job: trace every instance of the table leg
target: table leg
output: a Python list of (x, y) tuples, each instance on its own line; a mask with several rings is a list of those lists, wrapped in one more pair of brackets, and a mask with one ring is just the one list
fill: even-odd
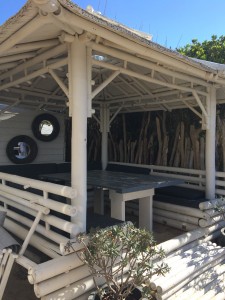
[(148, 230), (152, 231), (153, 215), (153, 210), (152, 206), (153, 200), (153, 195), (142, 198), (139, 199), (139, 227), (148, 229)]
[(121, 199), (117, 199), (114, 195), (113, 199), (109, 199), (111, 200), (111, 217), (119, 220), (125, 221), (125, 202), (120, 200)]
[(97, 213), (103, 215), (104, 213), (104, 190), (100, 188), (96, 188), (94, 192), (94, 213)]

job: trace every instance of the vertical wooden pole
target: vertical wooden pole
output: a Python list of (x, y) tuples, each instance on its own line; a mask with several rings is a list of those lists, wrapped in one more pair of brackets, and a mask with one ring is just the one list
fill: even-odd
[(210, 94), (208, 98), (207, 96), (207, 110), (209, 114), (208, 127), (206, 130), (206, 153), (205, 157), (206, 169), (206, 198), (211, 200), (215, 198), (215, 175), (216, 177), (215, 170), (215, 149), (216, 127), (216, 88), (211, 86), (210, 90)]
[(72, 140), (71, 161), (72, 159), (71, 168), (71, 186), (77, 190), (78, 194), (76, 198), (71, 200), (71, 204), (78, 207), (79, 213), (71, 220), (80, 227), (80, 232), (86, 231), (86, 219), (87, 197), (87, 164), (86, 160), (87, 154), (87, 118), (88, 104), (87, 70), (86, 61), (87, 57), (86, 52), (86, 45), (83, 43), (76, 37), (69, 47), (69, 80), (70, 98), (72, 118)]

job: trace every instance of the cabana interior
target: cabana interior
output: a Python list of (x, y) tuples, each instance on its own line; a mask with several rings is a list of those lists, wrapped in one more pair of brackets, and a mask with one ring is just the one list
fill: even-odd
[[(17, 261), (30, 271), (29, 278), (32, 283), (39, 283), (38, 279), (33, 277), (31, 262), (22, 256), (28, 244), (33, 246), (50, 257), (57, 259), (67, 254), (65, 250), (69, 236), (74, 237), (77, 233), (86, 231), (86, 214), (88, 206), (87, 195), (92, 195), (87, 184), (87, 168), (96, 168), (96, 162), (87, 163), (87, 121), (92, 118), (101, 132), (101, 168), (111, 170), (139, 171), (183, 180), (182, 187), (193, 189), (198, 193), (203, 192), (198, 203), (215, 199), (215, 194), (224, 195), (224, 172), (215, 170), (215, 162), (216, 116), (217, 106), (225, 103), (224, 91), (225, 81), (224, 65), (192, 59), (152, 42), (151, 36), (129, 28), (90, 10), (84, 10), (67, 0), (33, 0), (28, 2), (17, 14), (0, 27), (0, 137), (0, 180), (0, 201), (8, 213), (3, 227), (25, 241)], [(108, 158), (108, 144), (110, 128), (121, 113), (125, 114), (162, 111), (179, 115), (182, 109), (189, 109), (196, 117), (205, 134), (204, 145), (205, 152), (204, 169), (199, 169), (117, 161), (110, 162)], [(187, 231), (199, 228), (199, 220), (204, 213), (199, 208), (184, 206), (180, 203), (173, 203), (171, 207), (179, 208), (172, 212), (167, 202), (155, 202), (153, 211), (166, 211), (166, 215), (154, 216), (156, 221)], [(58, 136), (49, 141), (34, 135), (34, 130), (39, 133), (41, 122), (37, 117), (44, 115), (42, 121), (49, 117), (49, 114), (58, 120), (60, 130)], [(71, 186), (39, 180), (41, 174), (71, 172)], [(35, 158), (28, 161), (15, 151), (15, 143), (22, 142), (29, 146), (29, 153), (36, 150)], [(54, 291), (47, 290), (38, 290), (37, 295), (44, 299)], [(66, 162), (66, 149), (71, 148), (71, 163)], [(181, 219), (174, 222), (174, 215), (181, 215)], [(65, 144), (65, 137), (69, 131), (71, 136)], [(136, 211), (137, 207), (131, 205), (130, 210)], [(55, 125), (54, 118), (49, 121)], [(28, 140), (24, 136), (32, 138), (32, 141)], [(205, 226), (212, 225), (209, 221)], [(17, 137), (16, 141), (8, 143)], [(32, 142), (37, 144), (37, 150)]]

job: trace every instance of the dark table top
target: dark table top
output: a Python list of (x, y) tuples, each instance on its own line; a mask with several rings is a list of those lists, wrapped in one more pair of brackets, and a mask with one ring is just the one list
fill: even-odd
[[(150, 175), (146, 175), (131, 173), (118, 172), (112, 171), (92, 170), (87, 172), (87, 184), (93, 186), (113, 190), (119, 193), (126, 193), (139, 191), (157, 188), (174, 185), (178, 185), (184, 182), (182, 180), (169, 177)], [(71, 173), (56, 173), (54, 174), (45, 174), (40, 176), (41, 179), (56, 182), (59, 180), (65, 180), (66, 184), (70, 184), (71, 180)]]

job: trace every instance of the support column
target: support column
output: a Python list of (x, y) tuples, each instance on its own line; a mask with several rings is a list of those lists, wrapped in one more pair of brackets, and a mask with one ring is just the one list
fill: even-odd
[(216, 174), (215, 167), (215, 149), (216, 127), (216, 88), (211, 86), (210, 90), (210, 94), (208, 100), (207, 98), (208, 114), (209, 112), (208, 128), (206, 131), (206, 151), (205, 155), (206, 175), (206, 191), (205, 189), (207, 199), (211, 200), (215, 198), (215, 178)]
[(108, 162), (108, 141), (109, 123), (109, 110), (107, 105), (102, 105), (100, 113), (100, 116), (101, 128), (100, 128), (102, 136), (101, 149), (101, 155), (102, 169), (105, 170), (107, 166)]
[(76, 38), (69, 46), (69, 86), (72, 121), (72, 143), (71, 156), (71, 186), (76, 189), (78, 193), (76, 198), (72, 200), (71, 204), (76, 206), (78, 209), (78, 214), (71, 220), (80, 226), (80, 232), (86, 231), (86, 220), (87, 198), (87, 163), (86, 159), (87, 155), (87, 93), (87, 86), (86, 45)]

